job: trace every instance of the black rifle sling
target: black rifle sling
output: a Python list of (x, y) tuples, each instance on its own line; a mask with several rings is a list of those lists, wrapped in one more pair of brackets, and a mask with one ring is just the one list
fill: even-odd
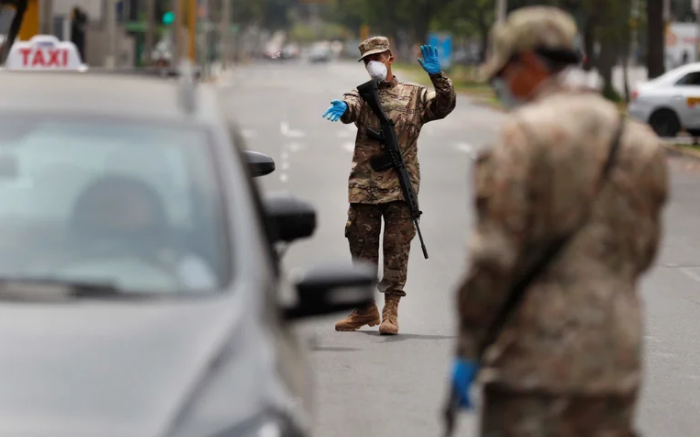
[[(560, 254), (562, 250), (571, 239), (588, 221), (584, 219), (569, 232), (555, 239), (546, 250), (544, 254), (528, 272), (513, 285), (508, 300), (503, 306), (491, 326), (479, 350), (479, 358), (481, 359), (487, 348), (496, 341), (503, 327), (507, 322), (512, 314), (519, 306), (525, 294), (525, 292), (534, 279), (541, 275), (550, 263)], [(619, 123), (615, 133), (613, 137), (608, 156), (602, 171), (601, 178), (601, 185), (606, 181), (616, 159), (620, 145), (620, 143), (624, 128), (624, 118)]]

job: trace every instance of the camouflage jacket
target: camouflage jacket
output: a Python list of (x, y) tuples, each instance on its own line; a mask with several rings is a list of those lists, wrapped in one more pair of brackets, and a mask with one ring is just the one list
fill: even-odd
[[(427, 122), (444, 118), (454, 110), (456, 103), (456, 94), (451, 81), (443, 72), (430, 76), (436, 91), (430, 90), (423, 86), (399, 82), (396, 77), (390, 82), (384, 82), (379, 85), (379, 95), (383, 109), (389, 118), (394, 121), (399, 144), (414, 190), (418, 194), (420, 182), (420, 168), (417, 156), (417, 142), (422, 126)], [(379, 131), (379, 120), (355, 90), (344, 95), (344, 101), (348, 104), (348, 109), (340, 120), (345, 124), (354, 123), (358, 128), (355, 145), (352, 168), (349, 178), (349, 202), (375, 204), (403, 200), (403, 196), (398, 178), (394, 169), (376, 173), (370, 166), (370, 158), (381, 153), (381, 144), (367, 137), (365, 128), (370, 127)]]
[(515, 112), (506, 122), (500, 141), (479, 157), (475, 170), (476, 227), (469, 246), (471, 265), (458, 291), (460, 334), (457, 355), (475, 360), (479, 344), (505, 301), (513, 281), (529, 269), (552, 239), (574, 229), (579, 220), (586, 220), (546, 272), (532, 282), (522, 302), (493, 344), (486, 350), (481, 365), (480, 380), (485, 383), (497, 383), (515, 390), (532, 390), (556, 393), (631, 393), (640, 385), (643, 324), (637, 285), (640, 277), (653, 263), (660, 240), (662, 211), (666, 203), (668, 186), (665, 153), (656, 135), (646, 126), (632, 121), (626, 122), (617, 159), (605, 183), (600, 176), (619, 121), (617, 109), (596, 93), (583, 93), (549, 87), (532, 103)]

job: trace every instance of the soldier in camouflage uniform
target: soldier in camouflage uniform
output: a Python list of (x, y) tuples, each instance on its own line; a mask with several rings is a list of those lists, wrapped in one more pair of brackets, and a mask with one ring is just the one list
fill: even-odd
[[(492, 84), (504, 104), (513, 109), (496, 144), (478, 158), (475, 169), (475, 191), (476, 227), (469, 246), (471, 265), (458, 291), (459, 342), (451, 381), (463, 408), (470, 409), (468, 390), (477, 377), (484, 385), (481, 433), (482, 437), (632, 437), (634, 412), (642, 376), (641, 365), (643, 322), (637, 286), (641, 275), (652, 266), (660, 241), (662, 212), (667, 200), (667, 171), (664, 151), (657, 136), (646, 125), (622, 120), (616, 107), (597, 92), (571, 83), (578, 72), (574, 39), (577, 32), (573, 18), (559, 9), (539, 6), (518, 9), (491, 31), (489, 56), (481, 71), (484, 79)], [(579, 229), (539, 277), (535, 278), (495, 341), (479, 356), (479, 347), (493, 321), (509, 297), (514, 278), (522, 277), (549, 243), (575, 229)], [(605, 181), (601, 175), (620, 125), (623, 129), (616, 158)]]
[[(398, 302), (406, 294), (404, 290), (411, 242), (416, 233), (407, 204), (404, 199), (398, 178), (394, 169), (376, 173), (370, 166), (370, 158), (382, 153), (380, 143), (367, 137), (365, 128), (369, 127), (379, 130), (379, 120), (356, 90), (344, 94), (343, 100), (334, 100), (324, 116), (333, 121), (339, 120), (345, 124), (354, 123), (358, 128), (349, 183), (349, 209), (345, 232), (353, 259), (369, 260), (378, 266), (381, 225), (383, 218), (385, 229), (383, 239), (384, 271), (378, 288), (386, 296), (379, 330), (383, 334), (394, 335), (398, 333)], [(436, 48), (422, 46), (424, 59), (418, 61), (429, 74), (435, 91), (419, 85), (399, 82), (390, 70), (394, 60), (387, 37), (372, 37), (359, 44), (361, 58), (372, 77), (379, 82), (379, 95), (383, 109), (394, 122), (399, 145), (414, 189), (418, 195), (420, 179), (419, 163), (417, 157), (417, 139), (424, 123), (445, 118), (455, 108), (456, 96), (451, 80), (441, 71)], [(336, 324), (336, 331), (353, 331), (365, 325), (375, 326), (380, 323), (380, 317), (376, 303), (364, 308), (360, 308)]]

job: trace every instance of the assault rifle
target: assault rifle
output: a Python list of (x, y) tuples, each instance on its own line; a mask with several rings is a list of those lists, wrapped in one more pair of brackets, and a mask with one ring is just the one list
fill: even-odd
[(419, 220), (422, 213), (419, 208), (418, 200), (414, 190), (400, 150), (393, 121), (384, 112), (381, 106), (378, 93), (377, 81), (371, 80), (357, 87), (360, 96), (370, 107), (381, 123), (379, 132), (369, 127), (366, 128), (368, 137), (381, 143), (383, 153), (371, 159), (370, 163), (374, 171), (380, 172), (393, 168), (397, 174), (404, 198), (408, 205), (412, 219), (418, 234), (425, 259), (429, 258), (419, 225)]

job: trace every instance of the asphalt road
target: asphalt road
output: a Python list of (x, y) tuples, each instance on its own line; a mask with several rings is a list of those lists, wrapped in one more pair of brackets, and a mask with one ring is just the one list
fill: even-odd
[[(399, 313), (400, 333), (397, 337), (380, 337), (375, 327), (352, 333), (335, 333), (333, 323), (345, 314), (305, 323), (299, 333), (309, 340), (316, 373), (316, 435), (327, 437), (383, 436), (424, 437), (440, 433), (439, 408), (443, 400), (455, 338), (454, 290), (468, 260), (465, 248), (472, 221), (472, 209), (470, 204), (472, 157), (476, 148), (487, 146), (499, 129), (503, 114), (471, 104), (468, 98), (460, 95), (456, 109), (447, 119), (426, 125), (420, 137), (422, 230), (431, 259), (424, 260), (416, 238), (411, 254), (406, 297), (402, 300)], [(354, 127), (321, 119), (330, 101), (368, 79), (361, 64), (343, 62), (313, 65), (303, 62), (259, 63), (235, 69), (222, 92), (229, 115), (242, 127), (249, 148), (271, 155), (278, 165), (275, 173), (259, 181), (264, 191), (288, 190), (317, 206), (319, 228), (312, 239), (293, 244), (284, 260), (289, 271), (331, 261), (350, 262), (349, 248), (343, 234), (347, 210), (347, 178), (351, 164)], [(700, 308), (700, 172), (696, 164), (679, 158), (671, 159), (672, 200), (666, 214), (664, 247), (654, 270), (644, 280), (642, 286), (647, 315), (646, 377), (637, 419), (642, 434), (681, 437), (700, 434)], [(464, 414), (459, 422), (458, 435), (477, 436), (476, 414)]]

